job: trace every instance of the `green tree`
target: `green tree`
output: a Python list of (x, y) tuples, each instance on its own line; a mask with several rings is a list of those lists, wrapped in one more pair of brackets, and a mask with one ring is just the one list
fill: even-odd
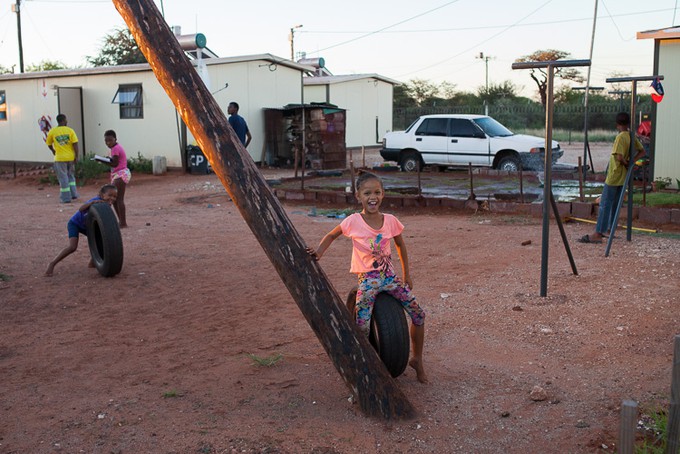
[(146, 63), (146, 60), (133, 37), (129, 29), (116, 29), (113, 33), (109, 34), (104, 37), (104, 42), (97, 56), (87, 56), (86, 60), (95, 67), (100, 66), (113, 66), (140, 63)]
[[(515, 62), (540, 62), (561, 60), (570, 57), (570, 53), (563, 51), (551, 49), (539, 50), (529, 55), (518, 58)], [(537, 85), (541, 103), (545, 107), (547, 100), (547, 83), (548, 75), (545, 68), (533, 68), (529, 70), (531, 77)], [(565, 80), (570, 80), (582, 83), (584, 79), (576, 69), (569, 67), (556, 67), (554, 74), (555, 78), (559, 78)]]
[(417, 105), (414, 99), (410, 97), (408, 93), (406, 84), (395, 85), (393, 91), (393, 104), (394, 108), (407, 108), (416, 107)]
[(57, 70), (69, 68), (62, 61), (56, 61), (44, 60), (40, 62), (41, 63), (28, 65), (25, 70), (27, 72), (36, 72)]
[(421, 106), (428, 103), (428, 101), (435, 97), (439, 91), (439, 87), (435, 84), (427, 80), (421, 79), (413, 79), (407, 83), (405, 89), (407, 95), (415, 101), (417, 105)]
[(490, 104), (502, 100), (507, 100), (517, 98), (517, 87), (510, 81), (504, 81), (503, 83), (497, 84), (490, 84), (488, 88), (484, 86), (479, 87), (477, 91), (477, 96), (484, 101)]
[(0, 65), (0, 74), (6, 74), (13, 73), (14, 65), (12, 68), (8, 68), (2, 65)]

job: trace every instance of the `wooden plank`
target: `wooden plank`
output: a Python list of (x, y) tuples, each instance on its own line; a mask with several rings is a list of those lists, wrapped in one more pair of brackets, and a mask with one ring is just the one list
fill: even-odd
[(680, 335), (676, 335), (674, 339), (674, 353), (671, 384), (671, 396), (668, 421), (667, 422), (667, 435), (666, 454), (677, 454), (680, 450)]
[(630, 400), (624, 400), (621, 409), (621, 415), (618, 454), (634, 454), (634, 449), (635, 435), (637, 424), (637, 402)]
[(318, 263), (312, 260), (305, 250), (305, 244), (247, 152), (229, 125), (226, 117), (184, 54), (166, 23), (152, 0), (112, 0), (115, 6), (123, 18), (156, 76), (194, 136), (231, 198), (262, 247), (364, 413), (389, 419), (413, 417), (415, 410), (381, 362), (366, 338), (360, 334), (343, 305), (342, 301)]

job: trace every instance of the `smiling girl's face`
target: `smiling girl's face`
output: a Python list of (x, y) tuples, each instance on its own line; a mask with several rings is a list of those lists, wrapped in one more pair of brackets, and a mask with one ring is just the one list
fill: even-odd
[(382, 183), (378, 178), (370, 178), (362, 183), (360, 187), (357, 190), (355, 195), (357, 199), (362, 205), (364, 214), (369, 214), (378, 213), (384, 196), (384, 191)]

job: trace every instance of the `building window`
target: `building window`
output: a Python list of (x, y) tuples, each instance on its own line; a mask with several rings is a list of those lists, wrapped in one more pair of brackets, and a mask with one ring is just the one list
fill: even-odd
[(120, 85), (111, 103), (119, 104), (120, 119), (143, 118), (143, 111), (142, 88), (142, 84), (135, 84), (131, 85)]
[(6, 95), (4, 90), (0, 90), (0, 121), (7, 121), (7, 112)]

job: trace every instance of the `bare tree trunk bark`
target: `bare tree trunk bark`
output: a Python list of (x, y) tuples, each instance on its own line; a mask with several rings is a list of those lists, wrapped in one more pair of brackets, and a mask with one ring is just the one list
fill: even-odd
[(152, 0), (113, 0), (114, 4), (127, 24), (160, 83), (185, 121), (214, 170), (267, 255), (365, 414), (389, 419), (413, 417), (415, 410), (390, 375), (365, 337), (361, 335), (350, 319), (342, 301), (321, 268), (305, 251), (305, 244), (247, 152), (238, 139), (222, 111), (184, 54)]

